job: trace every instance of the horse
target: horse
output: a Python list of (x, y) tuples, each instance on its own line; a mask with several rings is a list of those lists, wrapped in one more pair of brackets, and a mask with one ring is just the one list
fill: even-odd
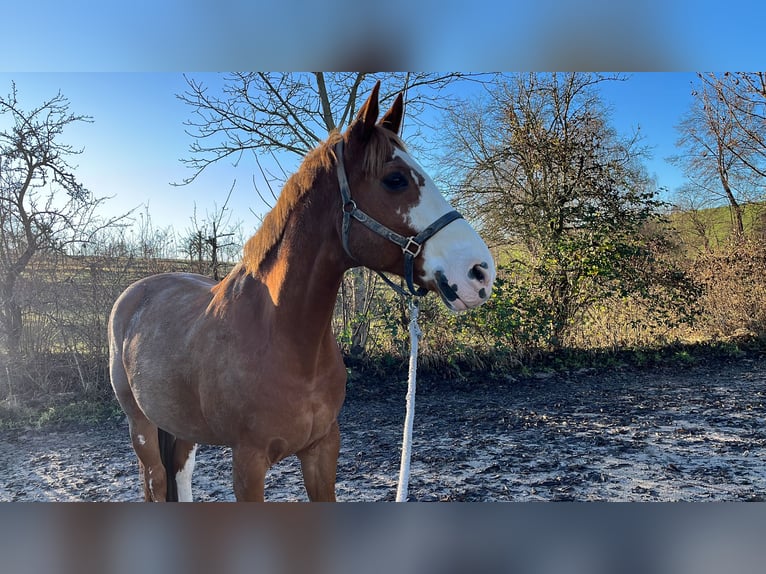
[(265, 476), (271, 466), (288, 456), (297, 455), (309, 501), (334, 501), (340, 438), (338, 416), (345, 397), (346, 369), (330, 323), (344, 272), (357, 265), (405, 278), (411, 294), (438, 293), (447, 307), (457, 312), (476, 307), (489, 299), (496, 271), (490, 251), (474, 229), (448, 203), (429, 176), (410, 155), (399, 135), (405, 104), (401, 92), (379, 121), (378, 82), (345, 132), (334, 131), (304, 158), (298, 170), (288, 178), (272, 210), (265, 216), (259, 229), (245, 244), (241, 261), (219, 282), (192, 273), (165, 273), (144, 278), (130, 285), (114, 303), (109, 320), (110, 379), (115, 395), (127, 418), (131, 442), (137, 456), (146, 501), (192, 501), (191, 480), (198, 443), (231, 446), (234, 493), (237, 501), (263, 501)]

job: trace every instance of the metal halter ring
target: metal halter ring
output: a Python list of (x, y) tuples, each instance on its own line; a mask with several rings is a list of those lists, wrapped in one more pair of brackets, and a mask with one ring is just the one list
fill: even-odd
[[(402, 249), (403, 253), (411, 255), (413, 258), (417, 257), (420, 253), (422, 249), (423, 245), (415, 241), (413, 237), (407, 237), (407, 243)], [(416, 250), (412, 251), (412, 246), (414, 246)]]

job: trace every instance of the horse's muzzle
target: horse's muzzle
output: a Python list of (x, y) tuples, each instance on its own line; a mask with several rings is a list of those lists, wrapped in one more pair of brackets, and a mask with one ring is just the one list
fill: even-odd
[(435, 289), (439, 294), (447, 307), (455, 311), (463, 311), (477, 307), (485, 302), (489, 297), (494, 279), (494, 266), (483, 260), (469, 268), (463, 281), (451, 282), (443, 270), (439, 269), (434, 273)]

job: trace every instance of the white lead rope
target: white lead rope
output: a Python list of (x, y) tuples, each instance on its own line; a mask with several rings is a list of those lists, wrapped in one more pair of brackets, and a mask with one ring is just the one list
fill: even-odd
[(406, 398), (406, 408), (398, 488), (395, 502), (406, 502), (408, 495), (408, 487), (410, 471), (411, 448), (415, 401), (418, 344), (422, 334), (417, 322), (419, 310), (417, 302), (414, 298), (409, 298), (409, 305), (410, 319), (409, 328), (410, 344), (411, 348), (409, 360), (408, 381), (408, 388)]

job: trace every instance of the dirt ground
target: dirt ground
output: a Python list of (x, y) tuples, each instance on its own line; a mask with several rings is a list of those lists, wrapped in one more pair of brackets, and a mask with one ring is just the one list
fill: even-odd
[[(576, 373), (452, 381), (421, 378), (418, 385), (409, 500), (426, 501), (647, 501), (766, 500), (766, 358), (747, 358), (694, 366), (638, 370), (626, 368), (600, 373), (584, 370)], [(125, 420), (92, 428), (13, 431), (0, 435), (0, 501), (135, 501), (141, 498), (136, 461), (127, 439)], [(349, 383), (347, 400), (340, 417), (342, 445), (338, 471), (337, 494), (340, 501), (393, 501), (398, 473), (406, 385), (404, 381), (355, 380)], [(227, 448), (202, 446), (198, 453), (193, 488), (195, 501), (233, 501), (230, 454)], [(296, 457), (291, 457), (272, 468), (267, 478), (267, 499), (277, 501), (306, 500)]]

